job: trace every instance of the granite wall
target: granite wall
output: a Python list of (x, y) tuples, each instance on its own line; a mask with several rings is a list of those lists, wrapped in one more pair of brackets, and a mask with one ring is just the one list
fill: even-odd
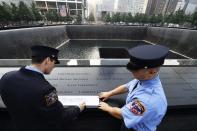
[(30, 58), (31, 54), (30, 51), (30, 47), (33, 45), (38, 45), (36, 44), (43, 45), (47, 45), (52, 47), (56, 47), (68, 39), (66, 31), (66, 26), (51, 26), (49, 27), (40, 27), (34, 28), (20, 29), (10, 30), (0, 31), (0, 59), (5, 59), (10, 58), (8, 59), (23, 58)]
[(135, 26), (96, 26), (82, 25), (84, 26), (78, 25), (74, 25), (72, 26), (67, 26), (67, 32), (70, 39), (126, 39), (137, 40), (141, 40), (145, 38), (147, 29), (146, 27)]
[(36, 28), (20, 29), (0, 31), (0, 59), (30, 58), (30, 51), (29, 47), (36, 44), (47, 45), (52, 47), (56, 47), (69, 39), (118, 39), (141, 40), (147, 40), (147, 41), (168, 46), (171, 49), (186, 55), (193, 58), (197, 58), (197, 52), (196, 54), (197, 46), (197, 30), (177, 29), (173, 28), (151, 27), (129, 26), (108, 26), (86, 25), (69, 25), (67, 26), (58, 26), (40, 27)]
[(169, 48), (193, 58), (197, 59), (197, 52), (196, 54), (197, 48), (197, 31), (195, 30), (182, 29), (170, 28), (153, 27), (149, 27), (147, 30), (147, 34), (145, 39), (148, 41), (159, 44), (168, 46)]

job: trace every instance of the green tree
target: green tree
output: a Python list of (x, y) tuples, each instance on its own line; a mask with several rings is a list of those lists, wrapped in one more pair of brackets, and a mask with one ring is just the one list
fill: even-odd
[(107, 22), (111, 22), (111, 18), (109, 13), (107, 13), (104, 18), (104, 21)]
[(197, 11), (193, 13), (191, 19), (191, 21), (192, 25), (197, 26)]
[(66, 21), (66, 15), (65, 17), (59, 16), (59, 21), (64, 22), (62, 21)]
[(4, 25), (5, 20), (4, 16), (3, 7), (0, 3), (0, 27), (1, 29)]
[(187, 15), (185, 15), (185, 21), (189, 23), (192, 23), (192, 16), (194, 15), (189, 14)]
[(70, 15), (68, 15), (64, 17), (59, 16), (59, 21), (65, 22), (70, 21), (74, 20), (73, 19)]
[(165, 15), (164, 18), (164, 22), (169, 23), (174, 23), (175, 21), (174, 15), (172, 13), (168, 15)]
[(47, 11), (46, 13), (45, 11), (45, 16), (47, 20), (47, 21), (51, 21), (52, 22), (54, 18), (53, 13), (51, 11)]
[(141, 18), (140, 13), (136, 13), (133, 19), (133, 22), (141, 22)]
[(11, 20), (12, 22), (12, 11), (10, 5), (6, 4), (8, 3), (2, 2), (2, 4), (0, 4), (0, 21), (4, 24), (8, 24)]
[(159, 23), (163, 23), (163, 15), (162, 14), (158, 14), (156, 18), (156, 22)]
[(20, 21), (18, 11), (18, 7), (13, 3), (11, 3), (11, 8), (12, 16), (12, 20), (13, 22), (17, 22)]
[(120, 21), (125, 22), (126, 22), (126, 13), (122, 13), (124, 14), (120, 14)]
[(149, 21), (151, 24), (156, 24), (157, 23), (157, 19), (155, 15), (156, 14), (154, 14), (150, 16)]
[(133, 17), (131, 13), (128, 13), (126, 16), (125, 21), (126, 23), (133, 22)]
[(116, 13), (112, 15), (112, 22), (120, 22), (120, 13)]
[(182, 24), (186, 21), (186, 18), (183, 10), (179, 10), (175, 12), (174, 16), (173, 23)]
[(65, 19), (65, 21), (72, 21), (74, 19), (69, 15), (67, 15)]
[(89, 14), (88, 21), (94, 22), (92, 21), (95, 21), (95, 18), (93, 13), (92, 12)]
[(81, 14), (78, 13), (76, 18), (76, 22), (77, 24), (81, 24), (82, 22), (82, 18)]
[(49, 21), (54, 22), (58, 22), (60, 20), (60, 16), (59, 15), (56, 11), (52, 10), (48, 11), (45, 13), (45, 16), (48, 22)]
[(143, 23), (147, 23), (148, 21), (148, 16), (145, 14), (141, 14), (141, 17), (140, 22)]
[(56, 22), (60, 21), (61, 17), (59, 13), (57, 11), (53, 11), (55, 17), (54, 22)]
[(40, 12), (36, 7), (35, 3), (33, 2), (31, 6), (32, 13), (33, 13), (35, 17), (35, 21), (39, 21), (43, 19), (43, 18)]
[(26, 21), (27, 22), (35, 20), (35, 17), (33, 13), (27, 6), (23, 1), (21, 1), (19, 2), (18, 13), (20, 21)]

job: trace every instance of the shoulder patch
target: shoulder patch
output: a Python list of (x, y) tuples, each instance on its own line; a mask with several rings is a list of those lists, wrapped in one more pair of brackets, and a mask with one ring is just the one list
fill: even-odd
[(135, 99), (135, 100), (130, 103), (129, 105), (129, 109), (133, 114), (138, 115), (143, 115), (143, 114), (145, 111), (146, 110), (144, 106), (140, 101)]
[(53, 105), (58, 99), (57, 92), (55, 90), (46, 95), (44, 97), (46, 105), (49, 106)]

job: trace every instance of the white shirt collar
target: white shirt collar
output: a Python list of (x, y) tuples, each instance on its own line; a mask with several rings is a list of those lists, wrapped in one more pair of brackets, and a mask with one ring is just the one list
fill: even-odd
[(24, 68), (26, 69), (40, 73), (44, 75), (44, 73), (37, 68), (31, 65), (29, 65)]

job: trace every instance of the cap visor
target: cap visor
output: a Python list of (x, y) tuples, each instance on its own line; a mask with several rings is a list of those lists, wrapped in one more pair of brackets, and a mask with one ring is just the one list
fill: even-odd
[(55, 61), (55, 64), (60, 64), (60, 62), (57, 58)]
[(127, 69), (130, 71), (135, 71), (141, 69), (143, 69), (143, 67), (140, 67), (135, 65), (130, 62), (127, 64)]

